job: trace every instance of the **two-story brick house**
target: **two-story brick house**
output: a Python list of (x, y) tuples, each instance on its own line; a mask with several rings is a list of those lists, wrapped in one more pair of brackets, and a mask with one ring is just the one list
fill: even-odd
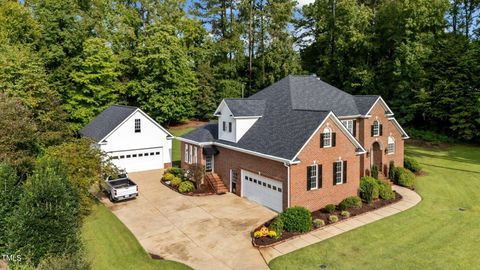
[(181, 166), (187, 169), (190, 163), (204, 164), (210, 180), (220, 179), (230, 192), (257, 202), (277, 211), (300, 204), (314, 211), (330, 203), (338, 203), (346, 197), (356, 195), (358, 191), (360, 177), (369, 173), (373, 163), (386, 175), (390, 161), (394, 161), (395, 166), (403, 166), (403, 140), (409, 138), (395, 119), (393, 113), (380, 96), (353, 96), (330, 85), (313, 76), (289, 76), (246, 99), (224, 99), (214, 113), (219, 123), (210, 123), (178, 138), (181, 142), (182, 159)]

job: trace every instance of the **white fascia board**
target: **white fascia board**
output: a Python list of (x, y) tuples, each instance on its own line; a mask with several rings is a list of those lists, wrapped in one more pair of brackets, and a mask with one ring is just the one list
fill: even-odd
[(392, 116), (394, 115), (393, 112), (389, 107), (386, 102), (385, 102), (381, 96), (378, 97), (378, 98), (370, 108), (368, 112), (365, 114), (368, 116), (375, 105), (380, 101), (386, 109), (390, 112), (392, 112), (391, 114), (385, 114), (388, 116)]
[(175, 137), (173, 138), (182, 142), (188, 143), (194, 145), (201, 146), (213, 144), (210, 142), (204, 142), (202, 143), (187, 139), (180, 137)]
[(219, 116), (220, 116), (219, 112), (220, 112), (223, 107), (223, 106), (227, 106), (225, 101), (223, 100), (225, 99), (223, 99), (215, 111), (213, 115), (218, 117)]
[(138, 108), (134, 111), (127, 117), (116, 127), (109, 133), (103, 138), (99, 141), (102, 142), (104, 141), (110, 136), (120, 127), (133, 116), (136, 112), (140, 112), (143, 115), (150, 121), (159, 128), (167, 134), (167, 140), (169, 136), (170, 137), (173, 138), (174, 136), (167, 130), (150, 117), (149, 115), (144, 112), (139, 108)]
[(261, 116), (239, 116), (235, 117), (235, 116), (232, 118), (237, 119), (251, 119), (255, 118), (257, 119), (263, 117)]
[(362, 115), (358, 114), (359, 115), (353, 115), (343, 116), (339, 116), (337, 117), (341, 120), (348, 120), (362, 117)]
[(396, 126), (398, 130), (402, 133), (402, 137), (403, 139), (407, 139), (411, 138), (409, 136), (404, 130), (395, 118), (391, 117), (392, 118), (388, 118), (388, 120), (393, 122), (394, 126)]
[(366, 153), (366, 151), (363, 147), (358, 141), (346, 128), (336, 116), (333, 112), (330, 111), (330, 112), (315, 130), (300, 149), (297, 153), (292, 160), (292, 161), (296, 159), (313, 137), (319, 130), (321, 127), (331, 115), (333, 119), (337, 124), (343, 132), (356, 147), (362, 151), (356, 152), (358, 154), (362, 154)]

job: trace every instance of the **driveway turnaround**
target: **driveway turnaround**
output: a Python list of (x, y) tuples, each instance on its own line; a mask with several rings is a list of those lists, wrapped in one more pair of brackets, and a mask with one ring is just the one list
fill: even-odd
[(393, 204), (351, 218), (308, 233), (296, 238), (288, 240), (272, 247), (262, 248), (260, 250), (264, 258), (268, 262), (277, 257), (296, 250), (300, 249), (309, 245), (314, 244), (343, 233), (373, 222), (409, 209), (417, 204), (421, 201), (421, 197), (415, 192), (406, 188), (398, 186), (393, 186), (393, 189), (397, 192), (402, 195), (402, 200)]
[(262, 206), (232, 194), (216, 195), (197, 197), (184, 196), (171, 190), (160, 183), (162, 171), (158, 170), (128, 175), (139, 185), (139, 197), (133, 200), (113, 204), (106, 199), (102, 200), (111, 210), (133, 233), (148, 253), (167, 259), (181, 262), (195, 269), (269, 269), (259, 250), (253, 247), (251, 242), (250, 233), (256, 226), (274, 217), (276, 213)]

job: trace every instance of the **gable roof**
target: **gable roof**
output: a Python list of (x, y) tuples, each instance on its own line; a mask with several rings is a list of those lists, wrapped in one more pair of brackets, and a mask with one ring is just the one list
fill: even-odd
[(118, 126), (138, 109), (137, 107), (128, 106), (124, 105), (111, 105), (91, 121), (78, 132), (83, 136), (89, 137), (97, 142), (99, 142), (104, 138)]
[(265, 108), (265, 100), (251, 99), (224, 99), (214, 114), (217, 115), (223, 105), (226, 105), (229, 109), (234, 117), (260, 117), (263, 115)]
[[(218, 145), (233, 147), (279, 158), (288, 161), (293, 161), (298, 153), (311, 136), (325, 120), (329, 116), (336, 118), (335, 114), (330, 110), (321, 110), (321, 105), (310, 101), (309, 106), (300, 104), (304, 99), (299, 96), (298, 89), (292, 90), (292, 89), (301, 87), (303, 79), (319, 81), (315, 77), (307, 76), (288, 76), (245, 100), (252, 100), (256, 102), (261, 99), (265, 103), (255, 103), (258, 104), (265, 104), (263, 116), (257, 120), (253, 126), (247, 131), (237, 143), (218, 139), (218, 124), (208, 124), (182, 136), (178, 139), (190, 142), (196, 142), (202, 144), (212, 143)], [(345, 129), (346, 134), (357, 147), (363, 149), (356, 139)], [(324, 99), (331, 95), (324, 95), (321, 102), (328, 103)], [(340, 92), (333, 95), (342, 96)], [(353, 96), (350, 101), (354, 103)], [(312, 86), (311, 91), (315, 91)], [(229, 104), (226, 105), (231, 109)]]
[(370, 110), (380, 97), (381, 96), (375, 95), (357, 95), (355, 96), (354, 97), (355, 103), (357, 107), (358, 112), (362, 115), (367, 115)]
[(111, 134), (123, 123), (131, 117), (135, 112), (139, 112), (155, 125), (167, 134), (167, 138), (173, 138), (173, 135), (171, 134), (164, 128), (144, 112), (140, 109), (136, 107), (124, 105), (118, 105), (114, 104), (116, 105), (111, 105), (96, 117), (92, 120), (78, 132), (82, 135), (90, 138), (97, 142), (101, 142), (105, 139)]

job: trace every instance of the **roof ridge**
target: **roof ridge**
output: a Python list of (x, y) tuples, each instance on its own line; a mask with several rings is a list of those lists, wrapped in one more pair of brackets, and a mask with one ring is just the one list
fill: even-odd
[(109, 106), (121, 107), (132, 108), (139, 109), (139, 107), (127, 105), (119, 104), (112, 104)]

